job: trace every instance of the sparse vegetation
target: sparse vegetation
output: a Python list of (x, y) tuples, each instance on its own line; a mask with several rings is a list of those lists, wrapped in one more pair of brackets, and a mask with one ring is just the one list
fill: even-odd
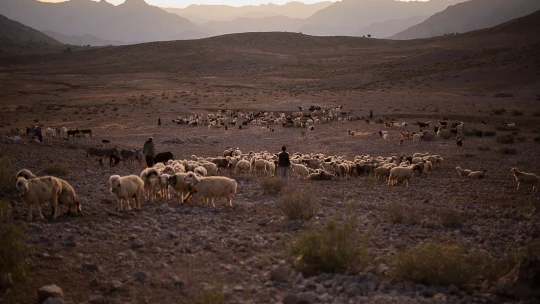
[(423, 244), (410, 248), (395, 255), (392, 261), (394, 269), (394, 276), (399, 279), (412, 281), (417, 283), (426, 284), (455, 285), (459, 287), (466, 287), (474, 284), (478, 284), (480, 279), (486, 279), (493, 282), (507, 273), (510, 269), (509, 264), (496, 259), (484, 253), (476, 252), (468, 252), (460, 245), (451, 245), (443, 244), (437, 241), (431, 240)]
[(515, 136), (510, 134), (503, 134), (505, 135), (500, 135), (496, 137), (496, 141), (501, 144), (513, 144), (515, 141)]
[(263, 190), (263, 193), (271, 195), (275, 195), (279, 194), (286, 184), (285, 180), (283, 178), (276, 176), (277, 177), (267, 178), (263, 179), (260, 183), (261, 186)]
[(442, 225), (445, 227), (452, 228), (458, 228), (462, 227), (464, 223), (468, 220), (468, 218), (466, 214), (452, 208), (440, 208), (437, 212), (439, 217), (440, 217)]
[(370, 261), (367, 244), (368, 238), (368, 234), (361, 235), (357, 230), (357, 218), (351, 217), (340, 223), (333, 220), (328, 220), (322, 229), (317, 229), (314, 224), (307, 230), (300, 234), (298, 238), (292, 243), (287, 248), (294, 260), (294, 267), (305, 275), (311, 275), (319, 273), (339, 273), (348, 274), (357, 273), (368, 265)]
[(520, 130), (518, 129), (520, 128), (511, 126), (503, 125), (499, 125), (495, 128), (499, 131), (506, 131), (517, 132)]
[(525, 142), (526, 140), (526, 136), (522, 135), (518, 135), (517, 137), (516, 135), (516, 141), (521, 142)]
[(58, 163), (54, 163), (43, 168), (43, 172), (48, 175), (59, 176), (65, 176), (69, 174), (69, 168), (66, 167)]
[(286, 215), (289, 220), (294, 220), (299, 219), (308, 220), (314, 217), (316, 212), (316, 204), (313, 199), (311, 194), (309, 192), (298, 190), (291, 191), (285, 191), (280, 195), (280, 199), (278, 203), (278, 208)]
[(512, 148), (501, 148), (497, 151), (501, 154), (508, 155), (513, 155), (517, 154), (517, 153), (516, 149)]
[(474, 128), (472, 129), (465, 129), (464, 131), (464, 135), (467, 136), (472, 136), (481, 137), (483, 136), (483, 132), (480, 130), (478, 130)]
[(487, 137), (491, 137), (496, 135), (496, 131), (491, 131), (487, 130), (489, 131), (483, 131), (483, 136)]
[(415, 225), (420, 221), (418, 211), (411, 207), (411, 206), (401, 202), (393, 201), (388, 204), (383, 210), (383, 217), (384, 219), (396, 224), (408, 224)]
[(3, 192), (7, 192), (13, 189), (15, 182), (15, 176), (13, 172), (11, 172), (11, 163), (8, 157), (8, 156), (5, 155), (0, 157), (0, 191)]
[(502, 115), (506, 113), (506, 109), (502, 108), (498, 109), (496, 109), (492, 111), (492, 114), (495, 115)]
[(220, 304), (225, 303), (225, 296), (223, 292), (223, 285), (219, 284), (221, 285), (211, 286), (206, 286), (199, 297), (196, 302), (198, 304)]
[[(24, 227), (20, 227), (9, 221), (4, 223), (0, 223), (0, 251), (0, 275), (5, 276), (9, 276), (14, 284), (23, 283), (27, 282), (29, 279), (30, 268), (27, 262), (27, 257), (30, 250), (23, 242)], [(3, 286), (5, 277), (0, 277), (0, 300), (5, 300), (10, 303), (10, 286)], [(1, 206), (5, 206), (3, 202)]]
[(480, 151), (490, 151), (491, 149), (491, 147), (487, 146), (479, 146), (478, 149)]
[(524, 111), (514, 110), (510, 113), (514, 116), (522, 116), (524, 113)]

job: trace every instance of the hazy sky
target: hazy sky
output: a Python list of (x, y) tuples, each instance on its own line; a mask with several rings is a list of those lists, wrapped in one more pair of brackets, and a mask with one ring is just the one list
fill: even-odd
[[(282, 4), (294, 1), (292, 0), (144, 0), (148, 3), (152, 5), (164, 7), (186, 7), (192, 4), (223, 4), (235, 6), (252, 5), (266, 4), (269, 3)], [(335, 2), (337, 0), (295, 0), (296, 1), (307, 3), (314, 3), (318, 2), (327, 1)], [(106, 1), (116, 5), (124, 2), (126, 0), (106, 0)], [(61, 2), (67, 0), (39, 0), (45, 2)], [(97, 1), (99, 0), (92, 0)]]

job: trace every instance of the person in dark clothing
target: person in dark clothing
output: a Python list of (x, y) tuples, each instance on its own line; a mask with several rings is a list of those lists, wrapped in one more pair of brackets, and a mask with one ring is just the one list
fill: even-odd
[(147, 167), (151, 167), (154, 166), (154, 158), (156, 153), (155, 152), (155, 146), (153, 142), (153, 139), (154, 138), (150, 137), (147, 142), (145, 142), (143, 149), (143, 155), (144, 153), (146, 159)]
[(279, 175), (283, 178), (288, 179), (289, 177), (289, 172), (291, 164), (290, 159), (288, 152), (286, 152), (286, 147), (284, 146), (282, 147), (282, 151), (278, 156), (278, 161)]
[(373, 119), (373, 111), (371, 108), (369, 115), (370, 119)]
[(161, 126), (161, 120), (162, 119), (158, 118), (158, 126)]
[(39, 142), (42, 142), (43, 141), (43, 137), (41, 129), (41, 127), (37, 126), (35, 132), (36, 136), (37, 135)]

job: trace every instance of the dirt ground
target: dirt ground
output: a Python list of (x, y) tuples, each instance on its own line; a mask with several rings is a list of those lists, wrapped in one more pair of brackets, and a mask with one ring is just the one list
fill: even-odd
[[(237, 45), (236, 36), (210, 42), (148, 44), (73, 53), (73, 58), (31, 57), (0, 66), (0, 132), (7, 135), (12, 128), (41, 124), (47, 127), (92, 128), (93, 137), (35, 143), (24, 137), (20, 144), (0, 143), (1, 154), (9, 155), (13, 171), (26, 168), (40, 175), (49, 164), (60, 164), (70, 170), (65, 178), (80, 196), (85, 214), (29, 222), (25, 240), (33, 249), (31, 264), (33, 272), (31, 284), (17, 288), (19, 303), (35, 303), (37, 287), (55, 283), (64, 290), (64, 299), (79, 303), (199, 303), (206, 287), (211, 285), (223, 292), (228, 303), (427, 303), (441, 301), (441, 293), (447, 303), (488, 303), (514, 300), (496, 295), (494, 281), (470, 291), (396, 281), (373, 265), (363, 273), (378, 287), (364, 292), (351, 293), (347, 279), (334, 274), (305, 278), (294, 271), (282, 280), (275, 280), (275, 269), (290, 265), (282, 240), (291, 240), (309, 224), (286, 219), (276, 206), (279, 197), (263, 194), (260, 184), (263, 176), (219, 172), (238, 181), (238, 191), (231, 208), (219, 199), (217, 209), (202, 205), (197, 194), (189, 204), (179, 205), (177, 197), (152, 204), (144, 201), (140, 212), (118, 213), (108, 182), (109, 175), (141, 174), (143, 166), (101, 166), (85, 157), (85, 147), (101, 146), (104, 139), (120, 149), (141, 148), (147, 138), (153, 136), (157, 152), (171, 151), (177, 159), (220, 156), (229, 146), (246, 152), (278, 152), (283, 144), (292, 152), (342, 155), (352, 160), (356, 155), (401, 156), (418, 152), (442, 155), (444, 162), (429, 175), (415, 176), (408, 188), (401, 184), (390, 188), (383, 180), (354, 176), (347, 180), (321, 182), (290, 179), (288, 188), (308, 191), (319, 206), (314, 222), (320, 227), (330, 218), (342, 219), (351, 210), (359, 219), (359, 232), (371, 231), (369, 249), (381, 262), (398, 251), (433, 239), (466, 245), (498, 257), (538, 240), (540, 233), (536, 208), (540, 203), (540, 197), (529, 189), (518, 191), (510, 169), (515, 166), (527, 172), (540, 173), (538, 153), (540, 124), (538, 95), (538, 54), (532, 41), (511, 48), (494, 43), (492, 49), (470, 42), (479, 37), (468, 38), (448, 48), (452, 41), (402, 42), (394, 47), (390, 42), (374, 40), (368, 44), (333, 41), (320, 47), (318, 38), (279, 51), (280, 43), (287, 44), (288, 34), (273, 34), (285, 41), (257, 43)], [(398, 130), (390, 130), (390, 140), (384, 141), (377, 133), (384, 125), (360, 120), (315, 125), (315, 132), (276, 125), (274, 134), (255, 124), (243, 129), (209, 129), (205, 126), (190, 127), (171, 123), (176, 116), (230, 110), (288, 112), (312, 105), (331, 108), (338, 106), (358, 117), (374, 109), (375, 119), (407, 121), (409, 131), (419, 131), (416, 122), (463, 121), (466, 128), (508, 134), (495, 128), (515, 122), (522, 140), (510, 145), (498, 144), (494, 137), (466, 137), (462, 147), (456, 146), (454, 138), (398, 142)], [(441, 208), (452, 208), (471, 215), (462, 228), (448, 228), (430, 214)], [(419, 223), (392, 223), (385, 218), (389, 205), (404, 204), (419, 213)], [(5, 198), (15, 205), (13, 218), (26, 222), (27, 208), (14, 193), (7, 193)], [(473, 180), (458, 176), (454, 167), (488, 171), (485, 179)], [(514, 94), (510, 99), (493, 97), (502, 90)], [(514, 148), (516, 154), (501, 154), (501, 148)], [(346, 129), (354, 130), (360, 135), (349, 137)], [(494, 115), (495, 110), (505, 108), (505, 114)], [(302, 298), (292, 302), (291, 294)]]

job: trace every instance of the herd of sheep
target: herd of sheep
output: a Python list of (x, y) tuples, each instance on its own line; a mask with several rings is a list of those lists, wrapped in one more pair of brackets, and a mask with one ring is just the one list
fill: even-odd
[[(197, 192), (202, 198), (203, 203), (215, 205), (214, 200), (218, 198), (225, 198), (229, 206), (232, 206), (232, 197), (237, 191), (237, 183), (235, 179), (219, 175), (223, 172), (275, 176), (277, 171), (277, 154), (265, 152), (255, 153), (242, 153), (238, 148), (225, 150), (222, 156), (205, 158), (193, 155), (189, 160), (174, 160), (172, 153), (165, 159), (154, 166), (144, 169), (139, 176), (135, 175), (122, 176), (113, 175), (109, 178), (110, 190), (118, 200), (118, 212), (131, 210), (130, 202), (133, 198), (133, 208), (141, 209), (141, 199), (145, 196), (148, 201), (155, 202), (158, 196), (164, 199), (170, 199), (170, 189), (179, 197), (181, 203), (186, 202)], [(408, 185), (415, 174), (431, 173), (433, 169), (441, 166), (443, 159), (440, 155), (431, 155), (426, 152), (400, 157), (393, 156), (388, 157), (364, 155), (355, 156), (353, 160), (348, 160), (343, 156), (329, 156), (322, 154), (308, 154), (294, 153), (290, 158), (291, 163), (290, 170), (298, 179), (313, 180), (346, 180), (353, 176), (372, 176), (377, 180), (384, 176), (387, 185), (395, 185), (401, 182)], [(58, 216), (59, 205), (67, 206), (69, 215), (73, 206), (78, 213), (82, 212), (81, 205), (72, 186), (64, 180), (50, 176), (37, 177), (27, 169), (22, 169), (17, 174), (16, 188), (22, 200), (28, 207), (28, 221), (32, 221), (32, 209), (37, 209), (39, 217), (43, 218), (41, 211), (41, 203), (49, 203), (52, 209), (53, 220)], [(531, 185), (536, 192), (540, 178), (535, 174), (522, 172), (515, 168), (511, 170), (518, 184), (518, 191), (522, 185)], [(483, 178), (486, 171), (473, 171), (456, 167), (458, 175), (473, 178)]]

